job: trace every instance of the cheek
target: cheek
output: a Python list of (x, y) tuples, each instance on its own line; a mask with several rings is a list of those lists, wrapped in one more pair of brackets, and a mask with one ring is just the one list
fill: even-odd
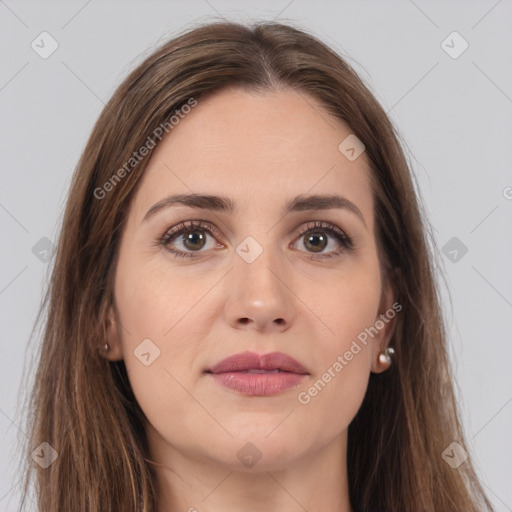
[[(201, 299), (218, 279), (208, 275), (192, 278), (190, 274), (171, 272), (167, 261), (147, 262), (139, 255), (127, 249), (118, 263), (115, 291), (119, 320), (124, 361), (135, 397), (151, 423), (158, 423), (158, 419), (166, 410), (174, 416), (178, 415), (185, 423), (188, 416), (185, 411), (191, 404), (190, 396), (185, 389), (190, 389), (191, 373), (200, 371), (194, 364), (202, 347), (201, 341), (207, 337), (207, 324), (201, 321), (207, 301)], [(173, 430), (175, 425), (169, 422), (165, 430)]]
[(372, 362), (372, 337), (368, 335), (368, 329), (374, 325), (378, 315), (381, 287), (378, 264), (370, 264), (359, 270), (354, 267), (351, 272), (343, 275), (327, 286), (311, 288), (309, 297), (315, 306), (314, 310), (324, 325), (328, 327), (322, 341), (315, 344), (315, 357), (318, 361), (317, 367), (319, 371), (313, 375), (309, 384), (298, 398), (298, 402), (309, 411), (310, 418), (325, 418), (325, 410), (331, 411), (330, 422), (325, 427), (330, 434), (347, 427), (357, 412), (365, 395)]
[(127, 338), (131, 340), (149, 338), (156, 340), (168, 340), (173, 337), (173, 333), (179, 331), (183, 323), (187, 323), (189, 315), (196, 307), (201, 298), (208, 290), (213, 280), (197, 276), (187, 278), (185, 274), (170, 270), (171, 265), (164, 257), (148, 262), (140, 255), (126, 258), (119, 262), (115, 290), (120, 320), (130, 334)]
[(328, 328), (326, 336), (330, 339), (321, 345), (324, 351), (330, 353), (348, 350), (353, 340), (366, 329), (374, 325), (378, 315), (381, 291), (381, 286), (379, 266), (376, 257), (370, 260), (361, 262), (356, 262), (345, 270), (335, 275), (329, 276), (329, 280), (322, 283), (318, 282), (303, 293), (322, 323)]
[(361, 347), (355, 355), (349, 350), (352, 360), (348, 360), (345, 355), (346, 351), (332, 352), (328, 357), (328, 361), (323, 370), (313, 376), (308, 384), (297, 396), (298, 406), (297, 417), (303, 417), (310, 430), (318, 433), (318, 439), (327, 442), (334, 438), (347, 429), (360, 408), (366, 392), (369, 378), (368, 355), (370, 351), (368, 347)]

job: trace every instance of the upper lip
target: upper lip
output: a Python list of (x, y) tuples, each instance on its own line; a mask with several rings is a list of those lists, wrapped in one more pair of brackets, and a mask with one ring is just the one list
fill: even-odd
[(274, 352), (261, 355), (253, 352), (242, 352), (228, 357), (206, 370), (206, 372), (215, 374), (248, 370), (252, 369), (267, 370), (271, 371), (277, 369), (283, 371), (291, 372), (299, 374), (308, 374), (307, 369), (299, 362), (286, 354), (279, 352)]

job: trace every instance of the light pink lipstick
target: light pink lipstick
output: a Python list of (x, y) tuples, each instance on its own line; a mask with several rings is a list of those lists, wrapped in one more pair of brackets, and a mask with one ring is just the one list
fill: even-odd
[(306, 368), (296, 360), (283, 353), (276, 352), (260, 355), (253, 352), (242, 352), (226, 358), (205, 371), (221, 385), (247, 395), (256, 396), (268, 396), (277, 394), (287, 389), (298, 386), (303, 378), (309, 374)]

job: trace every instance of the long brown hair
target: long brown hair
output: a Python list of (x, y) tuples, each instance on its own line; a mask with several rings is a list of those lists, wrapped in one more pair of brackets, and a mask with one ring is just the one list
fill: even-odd
[[(197, 101), (225, 87), (239, 87), (261, 92), (288, 88), (317, 98), (332, 115), (345, 122), (363, 143), (371, 166), (379, 256), (387, 279), (392, 281), (403, 309), (398, 319), (392, 342), (396, 352), (391, 370), (378, 375), (372, 373), (364, 402), (349, 428), (347, 461), (351, 504), (358, 511), (466, 512), (492, 510), (469, 459), (453, 469), (441, 455), (453, 441), (465, 447), (454, 395), (428, 229), (417, 197), (416, 186), (396, 132), (379, 103), (347, 63), (319, 40), (289, 25), (262, 22), (251, 27), (233, 23), (217, 22), (194, 28), (164, 44), (137, 66), (118, 88), (97, 121), (73, 176), (51, 277), (38, 320), (44, 319), (44, 334), (31, 393), (26, 405), (28, 441), (22, 453), (25, 473), (23, 496), (27, 496), (34, 474), (38, 505), (41, 512), (156, 511), (156, 483), (144, 431), (145, 417), (132, 393), (124, 362), (110, 362), (97, 351), (106, 338), (106, 313), (113, 302), (113, 279), (120, 234), (132, 198), (151, 155), (132, 165), (101, 199), (97, 191), (148, 141), (158, 142), (154, 131), (192, 98)], [(55, 462), (45, 469), (33, 462), (32, 454), (45, 441), (59, 454)]]

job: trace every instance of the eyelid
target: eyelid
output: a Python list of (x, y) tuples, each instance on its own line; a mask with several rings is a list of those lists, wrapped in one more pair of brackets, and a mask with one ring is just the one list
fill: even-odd
[(180, 233), (180, 231), (185, 230), (202, 229), (222, 239), (224, 237), (221, 233), (214, 225), (207, 221), (199, 220), (192, 220), (188, 221), (182, 221), (177, 225), (169, 229), (162, 235), (161, 239), (161, 243), (165, 244), (169, 242), (175, 235)]
[(323, 229), (327, 231), (333, 231), (343, 239), (352, 243), (352, 238), (346, 234), (346, 232), (331, 222), (327, 221), (318, 221), (310, 221), (305, 224), (301, 227), (297, 238), (299, 238), (306, 233), (310, 231), (314, 231), (316, 229)]

